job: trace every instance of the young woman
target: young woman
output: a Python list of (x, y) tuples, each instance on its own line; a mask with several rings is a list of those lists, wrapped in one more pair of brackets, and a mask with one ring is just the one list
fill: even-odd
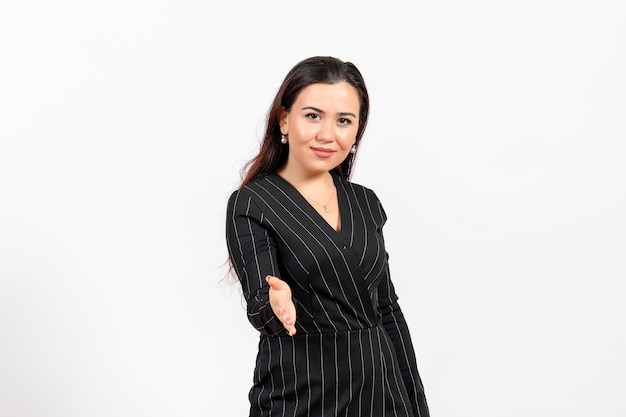
[(429, 413), (409, 331), (390, 278), (382, 231), (387, 217), (374, 191), (349, 181), (354, 159), (368, 120), (369, 98), (362, 75), (353, 64), (331, 57), (306, 58), (294, 66), (284, 79), (270, 108), (259, 154), (246, 165), (243, 183), (230, 197), (227, 208), (226, 237), (230, 260), (246, 298), (248, 319), (260, 333), (259, 349), (250, 394), (250, 416), (297, 417), (345, 416), (352, 417), (428, 417)]

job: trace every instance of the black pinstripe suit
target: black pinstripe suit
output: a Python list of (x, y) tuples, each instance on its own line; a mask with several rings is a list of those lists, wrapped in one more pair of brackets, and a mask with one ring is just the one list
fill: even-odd
[[(316, 211), (297, 190), (277, 174), (272, 174), (233, 193), (228, 203), (226, 231), (228, 250), (246, 297), (249, 321), (260, 331), (259, 352), (249, 397), (251, 404), (250, 416), (297, 417), (347, 416), (352, 417), (425, 417), (429, 415), (408, 329), (391, 282), (382, 231), (387, 216), (374, 192), (334, 175), (341, 218), (341, 232), (336, 232)], [(296, 336), (289, 337), (269, 305), (267, 275), (278, 276), (290, 285), (297, 311)]]

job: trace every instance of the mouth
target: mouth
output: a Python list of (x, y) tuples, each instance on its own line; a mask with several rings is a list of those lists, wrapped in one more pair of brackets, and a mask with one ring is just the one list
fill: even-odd
[(335, 151), (331, 149), (325, 148), (312, 147), (311, 149), (316, 156), (324, 158), (329, 158), (333, 156), (335, 152)]

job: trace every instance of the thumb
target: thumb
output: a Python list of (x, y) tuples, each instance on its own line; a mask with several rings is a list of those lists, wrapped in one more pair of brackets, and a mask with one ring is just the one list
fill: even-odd
[(280, 279), (274, 276), (268, 275), (266, 278), (266, 280), (272, 289), (276, 290), (280, 290), (285, 289), (286, 284)]

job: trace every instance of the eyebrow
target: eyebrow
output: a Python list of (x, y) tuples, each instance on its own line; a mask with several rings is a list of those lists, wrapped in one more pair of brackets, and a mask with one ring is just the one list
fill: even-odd
[[(311, 106), (307, 106), (305, 107), (304, 107), (300, 110), (312, 110), (318, 113), (324, 114), (326, 113), (322, 110)], [(338, 115), (337, 116), (343, 117), (347, 116), (351, 116), (355, 118), (357, 118), (357, 117), (354, 113), (350, 112), (340, 112), (336, 114)]]

